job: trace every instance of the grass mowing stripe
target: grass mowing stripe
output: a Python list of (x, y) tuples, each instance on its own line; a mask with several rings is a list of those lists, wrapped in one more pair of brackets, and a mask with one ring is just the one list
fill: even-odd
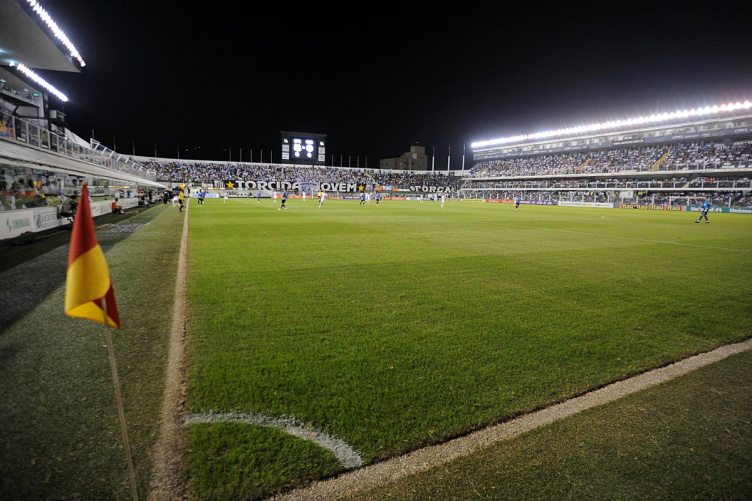
[[(252, 414), (292, 415), (347, 442), (361, 452), (366, 463), (378, 461), (463, 434), (563, 400), (608, 383), (748, 336), (751, 329), (752, 268), (738, 253), (698, 253), (698, 248), (514, 228), (471, 221), (520, 219), (516, 224), (602, 233), (605, 225), (615, 234), (678, 237), (692, 234), (692, 241), (734, 242), (727, 247), (745, 246), (751, 219), (716, 217), (718, 223), (703, 234), (673, 214), (621, 212), (611, 222), (592, 212), (537, 208), (506, 215), (481, 205), (434, 206), (407, 202), (361, 209), (340, 200), (320, 209), (296, 205), (285, 211), (239, 203), (230, 210), (212, 203), (191, 216), (190, 339), (190, 412), (236, 412)], [(192, 442), (190, 449), (213, 448), (211, 443)], [(238, 492), (237, 497), (255, 497), (249, 492)]]
[[(352, 492), (342, 497), (352, 500), (398, 499), (411, 500), (452, 499), (460, 500), (481, 499), (497, 500), (514, 499), (539, 500), (557, 499), (602, 500), (630, 499), (675, 500), (705, 499), (746, 500), (752, 492), (752, 467), (748, 459), (752, 441), (749, 418), (752, 401), (750, 397), (752, 352), (746, 350), (672, 381), (664, 383), (511, 439), (493, 445), (483, 450), (391, 484), (384, 484), (370, 491)], [(304, 499), (317, 499), (312, 494)]]
[(578, 232), (574, 231), (548, 228), (513, 225), (505, 225), (510, 227), (548, 231), (556, 231), (565, 233), (569, 233), (588, 236), (592, 236), (612, 238), (619, 238), (627, 240), (631, 240), (654, 243), (689, 246), (712, 250), (722, 250), (742, 252), (752, 252), (752, 249), (747, 249), (731, 248), (694, 244), (682, 242), (677, 242), (661, 240), (648, 239), (633, 237), (603, 234), (598, 233)]
[(744, 342), (719, 348), (711, 352), (692, 357), (659, 369), (619, 382), (536, 412), (485, 429), (440, 445), (426, 448), (367, 468), (355, 474), (344, 475), (330, 481), (322, 482), (309, 488), (278, 497), (277, 501), (314, 500), (336, 499), (392, 483), (411, 475), (425, 471), (480, 451), (500, 442), (556, 422), (592, 408), (602, 405), (668, 381), (729, 357), (752, 349), (752, 339)]

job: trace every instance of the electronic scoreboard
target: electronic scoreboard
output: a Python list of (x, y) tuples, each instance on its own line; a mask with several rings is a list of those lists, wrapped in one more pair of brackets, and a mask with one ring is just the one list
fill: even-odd
[(283, 163), (321, 165), (325, 164), (326, 150), (326, 135), (322, 134), (281, 131), (281, 157)]

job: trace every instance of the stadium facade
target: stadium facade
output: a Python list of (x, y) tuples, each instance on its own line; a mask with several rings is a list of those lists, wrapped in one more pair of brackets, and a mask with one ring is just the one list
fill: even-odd
[(92, 211), (95, 216), (110, 212), (110, 202), (104, 199), (121, 197), (120, 206), (128, 208), (139, 204), (138, 193), (154, 193), (164, 187), (148, 169), (131, 158), (114, 152), (94, 140), (85, 141), (67, 128), (64, 113), (57, 108), (68, 99), (64, 93), (39, 76), (34, 70), (44, 70), (48, 72), (81, 72), (85, 65), (84, 60), (65, 34), (39, 5), (28, 2), (0, 1), (0, 239), (14, 238), (25, 233), (43, 231), (70, 224), (71, 219), (60, 214), (66, 198), (76, 197), (83, 182), (88, 183), (92, 197)]

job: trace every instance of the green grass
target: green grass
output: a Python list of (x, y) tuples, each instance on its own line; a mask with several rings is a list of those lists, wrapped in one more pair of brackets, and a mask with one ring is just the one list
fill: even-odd
[(632, 500), (669, 501), (692, 500), (748, 500), (752, 498), (752, 427), (749, 419), (752, 414), (752, 353), (745, 352), (678, 379), (493, 446), (486, 450), (383, 487), (347, 498), (352, 501), (397, 499), (407, 501), (450, 500), (566, 500), (589, 501)]
[[(274, 203), (233, 199), (226, 203), (210, 199), (203, 207), (191, 206), (189, 258), (190, 341), (189, 412), (230, 411), (292, 416), (345, 440), (370, 463), (447, 439), (584, 392), (607, 383), (750, 335), (752, 328), (752, 219), (741, 215), (714, 214), (711, 224), (694, 225), (695, 214), (529, 206), (516, 211), (496, 204), (450, 203), (442, 210), (437, 203), (383, 201), (360, 209), (357, 201), (329, 201), (319, 210), (315, 202), (288, 201), (289, 211), (279, 211)], [(288, 470), (281, 469), (261, 484), (235, 483), (236, 489), (222, 494), (226, 499), (257, 499), (306, 479), (284, 472), (305, 470), (308, 459), (302, 454)], [(211, 499), (214, 462), (194, 462), (193, 495)], [(217, 450), (216, 437), (189, 432), (190, 456)], [(232, 455), (237, 468), (274, 462), (271, 450)]]
[(189, 440), (193, 443), (199, 442), (211, 445), (189, 455), (188, 471), (191, 485), (196, 486), (192, 490), (197, 492), (193, 500), (234, 499), (241, 493), (268, 490), (272, 487), (282, 489), (336, 473), (341, 469), (340, 464), (330, 452), (309, 442), (294, 438), (278, 430), (240, 424), (218, 423), (191, 425), (188, 430)]
[[(4, 276), (24, 287), (31, 294), (19, 296), (19, 300), (28, 302), (29, 311), (13, 323), (0, 325), (0, 500), (58, 499), (131, 499), (130, 488), (103, 329), (100, 324), (68, 317), (64, 315), (65, 277), (68, 248), (64, 244), (20, 266), (30, 267), (30, 272), (14, 268)], [(147, 223), (130, 236), (120, 233), (97, 232), (98, 241), (105, 249), (123, 329), (112, 333), (140, 497), (146, 500), (152, 471), (151, 453), (157, 436), (165, 376), (167, 349), (171, 326), (176, 274), (183, 217), (160, 205), (123, 222)]]

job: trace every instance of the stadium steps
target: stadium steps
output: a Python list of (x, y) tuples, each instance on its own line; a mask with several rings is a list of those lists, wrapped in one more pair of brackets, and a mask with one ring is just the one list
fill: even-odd
[(650, 171), (657, 171), (659, 168), (665, 161), (669, 154), (668, 151), (661, 156), (651, 168)]

